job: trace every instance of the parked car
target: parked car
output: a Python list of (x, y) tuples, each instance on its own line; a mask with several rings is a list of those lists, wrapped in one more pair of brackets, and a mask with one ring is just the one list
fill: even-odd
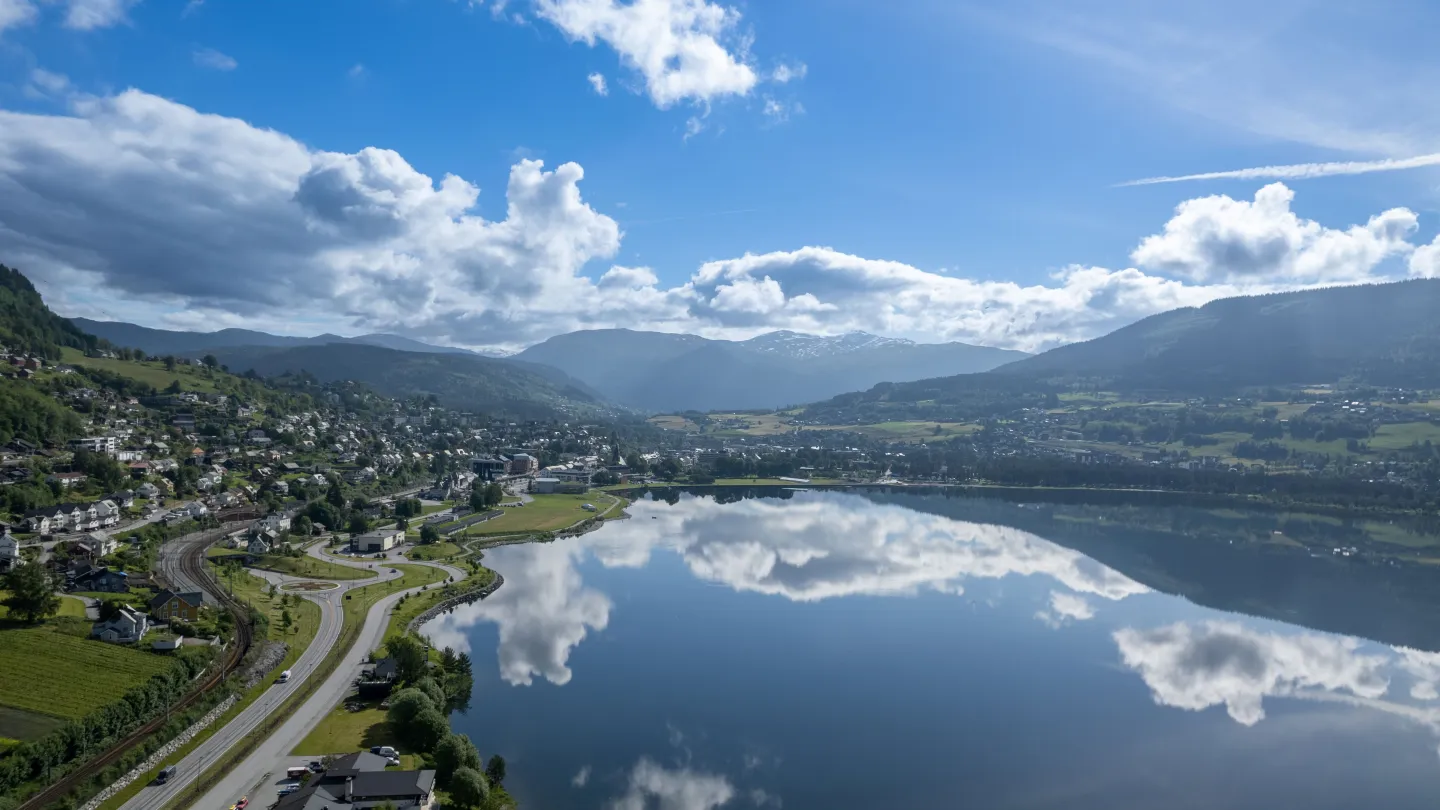
[(311, 761), (308, 765), (308, 769), (313, 773), (319, 773), (323, 771), (324, 767), (321, 761)]
[(375, 746), (371, 748), (371, 753), (388, 758), (399, 758), (399, 753), (393, 747), (387, 746)]

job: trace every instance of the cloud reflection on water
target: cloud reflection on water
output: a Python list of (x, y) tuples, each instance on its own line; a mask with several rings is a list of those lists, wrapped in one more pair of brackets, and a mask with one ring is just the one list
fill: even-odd
[[(961, 594), (965, 579), (1044, 575), (1073, 592), (1112, 601), (1148, 591), (1146, 587), (1074, 551), (1013, 527), (965, 522), (843, 494), (799, 493), (792, 499), (753, 499), (723, 505), (710, 498), (685, 498), (675, 505), (640, 500), (630, 506), (631, 519), (575, 539), (507, 548), (501, 570), (507, 582), (494, 596), (433, 621), (425, 630), (438, 645), (469, 649), (465, 630), (480, 621), (498, 624), (500, 673), (508, 683), (529, 685), (537, 674), (559, 685), (569, 681), (568, 654), (591, 630), (605, 629), (612, 604), (608, 597), (584, 585), (575, 566), (587, 552), (608, 567), (642, 567), (658, 548), (679, 554), (696, 577), (735, 589), (805, 602), (855, 595), (911, 595), (925, 590)], [(1089, 601), (1058, 591), (1057, 614), (1080, 620), (1094, 614)]]

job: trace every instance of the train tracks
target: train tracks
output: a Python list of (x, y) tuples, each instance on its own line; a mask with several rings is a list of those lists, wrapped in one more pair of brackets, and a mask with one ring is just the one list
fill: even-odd
[(174, 562), (178, 571), (161, 566), (161, 574), (171, 586), (179, 588), (198, 588), (232, 615), (236, 634), (219, 665), (212, 668), (202, 681), (167, 712), (136, 729), (106, 751), (20, 804), (16, 810), (39, 810), (59, 801), (117, 761), (131, 748), (159, 730), (168, 722), (171, 713), (188, 709), (221, 684), (239, 667), (251, 645), (253, 636), (248, 607), (231, 596), (220, 586), (205, 564), (206, 550), (217, 540), (236, 527), (231, 526), (172, 541), (185, 545)]

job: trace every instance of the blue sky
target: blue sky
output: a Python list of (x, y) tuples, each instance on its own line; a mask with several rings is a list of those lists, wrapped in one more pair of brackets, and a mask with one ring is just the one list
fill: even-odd
[[(513, 349), (569, 329), (622, 326), (740, 338), (777, 328), (830, 333), (856, 329), (926, 341), (958, 340), (1032, 350), (1094, 336), (1154, 312), (1236, 294), (1437, 274), (1436, 160), (1403, 170), (1386, 163), (1440, 152), (1429, 95), (1440, 69), (1422, 39), (1440, 13), (1427, 3), (1219, 2), (1192, 9), (1118, 0), (967, 2), (956, 0), (729, 2), (706, 0), (361, 0), (299, 3), (277, 0), (0, 0), (0, 260), (28, 272), (60, 311), (184, 329), (242, 325), (292, 333), (390, 331), (445, 343)], [(1120, 185), (1143, 178), (1315, 163), (1352, 163), (1142, 186)]]

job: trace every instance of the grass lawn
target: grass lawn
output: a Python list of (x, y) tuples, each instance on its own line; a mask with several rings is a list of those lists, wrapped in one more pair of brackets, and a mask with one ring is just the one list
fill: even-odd
[[(542, 494), (533, 496), (534, 500), (526, 505), (505, 510), (505, 514), (466, 530), (467, 534), (474, 536), (490, 536), (528, 532), (559, 531), (591, 517), (598, 516), (618, 501), (614, 496), (599, 490), (594, 490), (584, 495)], [(583, 509), (585, 503), (592, 503), (598, 511), (590, 512)]]
[(677, 430), (691, 432), (698, 432), (699, 426), (690, 420), (682, 416), (674, 415), (663, 415), (652, 417), (648, 420), (650, 424), (665, 430)]
[(74, 596), (82, 596), (94, 598), (102, 602), (109, 600), (118, 600), (138, 609), (148, 610), (148, 601), (154, 597), (156, 592), (149, 588), (135, 588), (126, 593), (88, 592), (75, 592)]
[(234, 556), (244, 556), (247, 552), (240, 549), (235, 549), (212, 546), (206, 550), (206, 556), (211, 559)]
[(157, 390), (163, 390), (178, 380), (183, 390), (214, 393), (217, 389), (212, 380), (208, 379), (198, 367), (178, 365), (173, 372), (166, 370), (163, 362), (126, 361), (110, 358), (90, 358), (74, 348), (63, 348), (62, 353), (62, 362), (72, 365), (103, 370), (153, 386)]
[[(62, 596), (59, 612), (55, 615), (63, 617), (85, 618), (85, 605), (83, 601), (75, 597), (66, 595)], [(0, 604), (0, 620), (8, 617), (8, 609)], [(8, 591), (0, 590), (0, 602), (9, 597)]]
[(80, 637), (75, 632), (88, 632), (89, 621), (71, 618), (49, 620), (35, 627), (7, 624), (0, 631), (0, 705), (70, 719), (77, 719), (102, 706), (115, 701), (126, 691), (167, 668), (170, 662), (166, 657), (148, 652)]
[(442, 541), (431, 545), (416, 546), (407, 552), (407, 556), (411, 559), (425, 561), (447, 560), (463, 553), (464, 549), (452, 542)]
[(375, 705), (358, 712), (349, 711), (343, 703), (334, 708), (290, 753), (294, 756), (321, 756), (329, 754), (342, 754), (365, 750), (376, 745), (395, 745), (394, 738), (386, 718), (386, 712)]
[(300, 577), (334, 580), (353, 580), (374, 578), (376, 574), (373, 570), (356, 568), (326, 560), (318, 560), (308, 554), (300, 557), (290, 557), (270, 555), (262, 558), (260, 563), (254, 567)]
[(1374, 437), (1367, 440), (1371, 450), (1395, 450), (1407, 448), (1416, 442), (1422, 444), (1427, 440), (1433, 443), (1440, 443), (1440, 427), (1427, 422), (1380, 425)]

